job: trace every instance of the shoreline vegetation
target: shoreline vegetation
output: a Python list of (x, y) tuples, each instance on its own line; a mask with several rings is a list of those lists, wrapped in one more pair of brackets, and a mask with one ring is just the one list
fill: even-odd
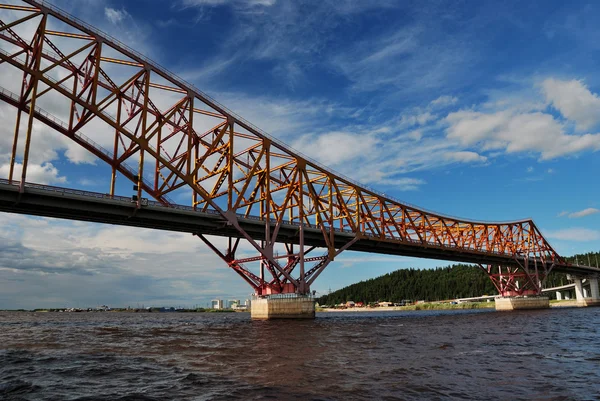
[[(492, 302), (466, 302), (455, 304), (444, 302), (436, 302), (416, 304), (404, 306), (376, 307), (359, 307), (337, 308), (327, 308), (317, 307), (316, 312), (373, 312), (396, 311), (411, 311), (434, 310), (459, 310), (482, 309), (495, 309), (495, 302), (491, 301)], [(576, 307), (577, 305), (575, 300), (563, 300), (559, 301), (555, 300), (550, 300), (550, 308), (561, 307)]]
[[(482, 269), (466, 264), (455, 264), (431, 269), (424, 269), (406, 268), (397, 270), (378, 277), (358, 282), (320, 296), (316, 301), (321, 305), (340, 306), (353, 303), (367, 305), (375, 303), (390, 302), (394, 304), (412, 304), (418, 300), (422, 310), (427, 308), (421, 303), (442, 303), (449, 300), (455, 300), (468, 298), (475, 300), (483, 294), (497, 294), (497, 290), (488, 276)], [(600, 262), (600, 252), (590, 252), (585, 254), (580, 254), (565, 258), (568, 263), (580, 264), (584, 263), (593, 266)], [(544, 283), (545, 288), (552, 288), (571, 283), (565, 273), (550, 272)], [(436, 309), (462, 309), (470, 307), (456, 306), (458, 307), (436, 307)], [(545, 294), (552, 300), (556, 297), (554, 293)], [(569, 297), (574, 297), (573, 290)]]
[(377, 307), (358, 307), (336, 308), (325, 308), (317, 307), (316, 312), (371, 312), (394, 311), (409, 311), (432, 310), (444, 310), (477, 309), (487, 309), (496, 307), (494, 302), (472, 302), (456, 304), (446, 303), (437, 303), (433, 302), (431, 303), (425, 303), (402, 306), (391, 306), (387, 307), (383, 306)]

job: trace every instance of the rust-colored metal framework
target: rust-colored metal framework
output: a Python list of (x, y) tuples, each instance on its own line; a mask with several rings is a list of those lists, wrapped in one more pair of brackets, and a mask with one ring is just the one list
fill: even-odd
[[(481, 265), (502, 294), (539, 293), (545, 277), (554, 266), (566, 263), (551, 247), (531, 220), (498, 224), (471, 222), (430, 213), (394, 200), (339, 175), (287, 147), (230, 111), (194, 87), (112, 38), (44, 1), (23, 0), (22, 4), (0, 4), (5, 20), (0, 21), (0, 67), (3, 75), (17, 72), (18, 90), (0, 89), (0, 98), (17, 109), (9, 178), (25, 185), (35, 119), (42, 122), (84, 148), (110, 167), (110, 194), (115, 195), (118, 177), (122, 176), (133, 182), (136, 202), (141, 208), (143, 198), (148, 195), (167, 206), (172, 205), (171, 195), (186, 191), (191, 206), (197, 210), (218, 212), (240, 235), (228, 239), (224, 250), (200, 233), (196, 234), (261, 295), (288, 292), (308, 293), (315, 279), (335, 257), (362, 239), (439, 250), (502, 257), (508, 262), (501, 266)], [(254, 239), (239, 226), (239, 216), (257, 218), (264, 222), (264, 238)], [(308, 228), (320, 230), (325, 254), (317, 256), (307, 255), (316, 248), (304, 243), (304, 231)], [(282, 223), (297, 225), (297, 237), (280, 252), (275, 248)], [(257, 256), (239, 258), (236, 253), (241, 240), (250, 244)], [(46, 98), (48, 107), (58, 109), (62, 104), (63, 121), (39, 107)], [(250, 263), (260, 263), (259, 273), (255, 274), (245, 266)], [(100, 136), (93, 140), (82, 134), (83, 129)]]

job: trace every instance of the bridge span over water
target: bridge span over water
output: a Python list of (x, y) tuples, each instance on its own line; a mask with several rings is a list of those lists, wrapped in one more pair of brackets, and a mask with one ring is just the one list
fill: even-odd
[[(315, 279), (344, 250), (412, 256), (474, 263), (484, 270), (502, 295), (540, 295), (546, 276), (554, 270), (579, 276), (598, 275), (600, 268), (568, 264), (551, 246), (531, 219), (506, 222), (479, 222), (436, 214), (397, 200), (335, 172), (278, 141), (182, 79), (117, 40), (47, 2), (34, 0), (0, 4), (0, 93), (0, 101), (15, 108), (9, 176), (0, 182), (0, 211), (11, 212), (187, 232), (197, 235), (261, 296), (287, 293), (308, 294)], [(110, 186), (105, 194), (39, 185), (28, 182), (28, 168), (37, 136), (33, 134), (34, 123), (41, 123), (70, 139), (72, 146), (96, 158), (98, 167), (110, 175)], [(239, 258), (236, 252), (241, 241), (247, 242), (257, 254), (252, 258)], [(207, 235), (228, 237), (226, 249), (220, 249)], [(188, 195), (188, 205), (177, 205), (170, 197)]]

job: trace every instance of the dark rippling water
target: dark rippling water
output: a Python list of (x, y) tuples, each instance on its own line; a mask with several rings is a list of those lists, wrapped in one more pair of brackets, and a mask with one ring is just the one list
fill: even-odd
[(246, 313), (215, 314), (43, 313), (0, 313), (0, 400), (260, 400), (264, 399), (335, 400), (373, 399), (378, 400), (446, 399), (499, 400), (596, 400), (600, 398), (600, 308), (585, 308), (503, 313), (476, 311), (348, 313), (323, 313), (311, 321), (251, 321)]

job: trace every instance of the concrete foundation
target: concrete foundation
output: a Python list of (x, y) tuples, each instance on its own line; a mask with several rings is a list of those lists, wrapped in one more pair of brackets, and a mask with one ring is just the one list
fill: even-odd
[(251, 301), (251, 318), (260, 320), (275, 319), (313, 319), (315, 316), (315, 303), (314, 298), (307, 296), (282, 297), (272, 296), (273, 297), (256, 298)]
[(548, 297), (537, 297), (501, 297), (495, 298), (495, 307), (497, 311), (525, 310), (528, 309), (545, 309), (550, 307)]
[(590, 286), (589, 290), (583, 286), (583, 280), (578, 277), (574, 277), (573, 280), (575, 284), (575, 291), (577, 303), (577, 306), (583, 307), (592, 306), (600, 306), (600, 294), (598, 286), (598, 278), (588, 278), (584, 281)]
[(586, 298), (584, 298), (576, 301), (576, 305), (580, 307), (596, 306), (600, 306), (600, 299)]

